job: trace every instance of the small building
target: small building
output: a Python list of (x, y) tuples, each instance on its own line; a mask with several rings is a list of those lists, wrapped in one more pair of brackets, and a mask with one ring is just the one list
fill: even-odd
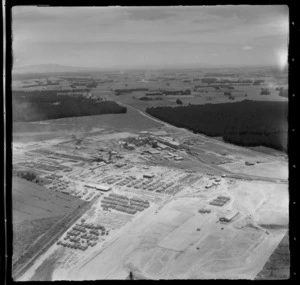
[(148, 150), (149, 153), (153, 155), (156, 154), (160, 154), (160, 151), (158, 150)]
[(177, 162), (178, 161), (183, 160), (183, 157), (179, 156), (178, 156), (174, 158)]
[(105, 185), (90, 183), (84, 185), (87, 187), (92, 188), (97, 190), (106, 192), (111, 190), (111, 187)]
[(220, 220), (219, 218), (220, 222), (224, 222), (226, 223), (230, 222), (233, 218), (237, 216), (240, 213), (236, 210), (234, 210), (232, 211), (225, 216), (221, 217), (220, 216)]
[(114, 165), (118, 168), (122, 168), (120, 167), (126, 166), (126, 163), (117, 163)]
[(134, 150), (135, 148), (136, 147), (132, 144), (126, 144), (128, 145), (124, 145), (124, 149), (125, 148), (128, 150)]
[(161, 148), (163, 150), (168, 148), (169, 147), (161, 143), (157, 143), (158, 148)]
[(161, 141), (161, 143), (173, 148), (178, 149), (180, 147), (180, 143), (176, 141), (171, 138), (166, 137), (160, 138), (162, 137), (158, 138), (157, 138), (160, 143)]
[(144, 174), (143, 177), (146, 178), (153, 178), (154, 176), (154, 174)]

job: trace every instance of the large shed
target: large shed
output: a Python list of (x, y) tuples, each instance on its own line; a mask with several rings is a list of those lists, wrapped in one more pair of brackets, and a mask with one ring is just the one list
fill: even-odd
[(219, 218), (220, 222), (224, 222), (228, 223), (229, 222), (240, 213), (236, 210), (234, 210), (232, 211), (226, 215), (221, 217), (220, 216), (220, 220)]

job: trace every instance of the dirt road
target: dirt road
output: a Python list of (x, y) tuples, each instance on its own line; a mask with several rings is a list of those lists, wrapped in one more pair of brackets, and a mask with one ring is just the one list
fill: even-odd
[[(220, 173), (220, 172), (225, 174), (229, 177), (239, 179), (252, 180), (256, 180), (268, 182), (281, 183), (288, 183), (288, 179), (282, 179), (251, 175), (234, 173), (224, 169), (215, 165), (210, 164), (203, 160), (198, 157), (194, 156), (189, 152), (191, 158), (192, 155), (194, 161), (199, 161), (204, 164), (208, 167)], [(241, 147), (225, 143), (215, 139), (200, 134), (195, 135), (202, 138), (204, 138), (221, 146), (219, 147), (225, 146), (226, 148), (230, 147), (232, 149), (236, 149), (237, 151), (242, 150), (244, 153), (245, 149), (251, 157), (251, 153), (255, 157), (259, 152), (255, 151)], [(126, 107), (133, 109), (149, 119), (174, 129), (187, 132), (189, 134), (195, 134), (190, 131), (186, 129), (176, 127), (158, 119), (146, 114), (138, 109), (124, 103), (117, 101), (117, 103)], [(278, 161), (278, 158), (267, 154), (259, 153), (261, 156), (266, 158), (272, 161)], [(283, 162), (282, 163), (287, 165), (287, 163)]]

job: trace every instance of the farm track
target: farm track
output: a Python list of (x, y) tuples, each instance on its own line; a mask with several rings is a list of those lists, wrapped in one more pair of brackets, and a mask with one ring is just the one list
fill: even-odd
[(26, 254), (33, 255), (26, 258), (30, 260), (24, 260), (24, 261), (20, 259), (12, 266), (17, 268), (14, 270), (13, 275), (14, 280), (18, 280), (34, 263), (44, 252), (50, 248), (50, 247), (73, 223), (89, 209), (98, 198), (96, 196), (92, 201), (84, 205), (79, 209), (77, 208), (67, 215), (60, 221), (53, 226), (43, 235), (30, 247)]

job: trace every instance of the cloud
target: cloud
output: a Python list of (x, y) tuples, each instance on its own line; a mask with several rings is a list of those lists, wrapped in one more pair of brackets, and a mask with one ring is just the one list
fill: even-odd
[(13, 20), (20, 22), (21, 24), (29, 22), (30, 23), (34, 22), (35, 23), (39, 22), (52, 21), (60, 19), (60, 16), (58, 15), (46, 13), (41, 12), (44, 10), (38, 10), (37, 7), (33, 7), (32, 10), (28, 10), (28, 9), (18, 11), (19, 7), (13, 7)]
[(288, 38), (288, 22), (287, 11), (280, 6), (254, 6), (202, 7), (90, 7), (83, 8), (57, 7), (27, 7), (13, 7), (13, 50), (15, 57), (19, 59), (18, 64), (34, 64), (43, 63), (46, 59), (54, 63), (61, 63), (68, 65), (88, 66), (89, 64), (103, 66), (139, 65), (151, 63), (160, 65), (171, 62), (182, 64), (192, 62), (198, 55), (198, 61), (226, 64), (233, 64), (241, 59), (240, 64), (268, 63), (276, 60), (275, 55), (270, 53), (270, 49), (280, 49), (287, 46)]
[(243, 46), (242, 49), (245, 50), (251, 50), (254, 48), (252, 46), (246, 45), (247, 46)]

